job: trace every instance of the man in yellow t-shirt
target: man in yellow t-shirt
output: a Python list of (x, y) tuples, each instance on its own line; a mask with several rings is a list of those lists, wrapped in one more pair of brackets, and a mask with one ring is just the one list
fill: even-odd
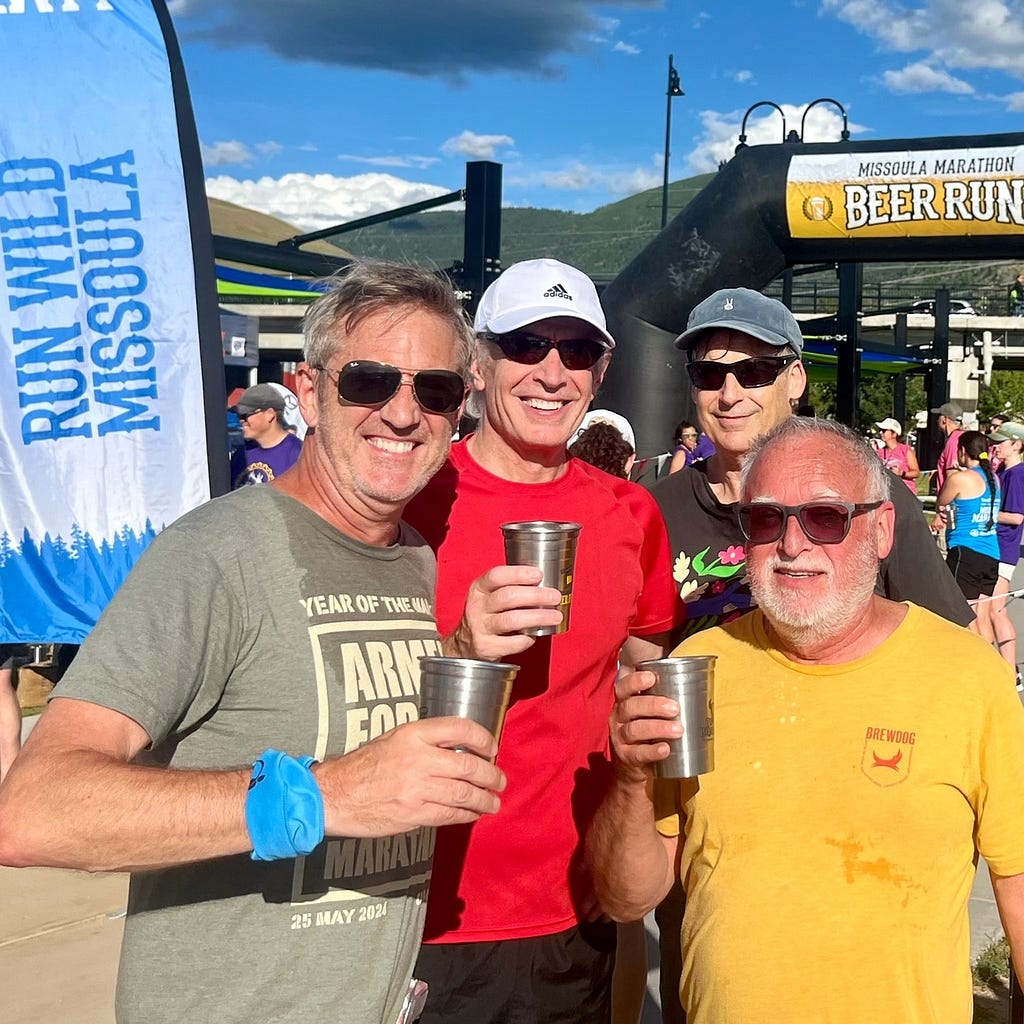
[(639, 918), (659, 902), (679, 872), (686, 891), (680, 996), (690, 1024), (798, 1024), (886, 1019), (906, 1024), (967, 1024), (973, 1019), (967, 908), (977, 854), (985, 857), (1018, 975), (1024, 974), (1024, 718), (1008, 665), (981, 639), (915, 605), (890, 601), (873, 593), (877, 565), (892, 545), (894, 515), (881, 463), (856, 435), (838, 423), (790, 417), (757, 443), (744, 470), (739, 511), (756, 610), (732, 623), (689, 638), (675, 655), (716, 655), (715, 770), (697, 779), (652, 781), (652, 764), (668, 755), (667, 740), (681, 734), (674, 702), (645, 694), (655, 677), (639, 671), (620, 680), (610, 727), (617, 777), (591, 828), (587, 844), (602, 906), (618, 921)]

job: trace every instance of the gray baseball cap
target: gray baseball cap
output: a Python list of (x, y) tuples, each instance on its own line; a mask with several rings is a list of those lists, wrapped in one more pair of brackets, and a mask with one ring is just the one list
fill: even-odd
[(675, 339), (675, 348), (688, 350), (704, 331), (720, 328), (744, 333), (775, 347), (790, 347), (798, 357), (802, 355), (803, 339), (799, 325), (787, 307), (779, 301), (747, 288), (728, 288), (714, 292), (695, 307), (688, 318), (687, 329)]
[(947, 402), (936, 408), (930, 409), (930, 413), (946, 417), (947, 419), (959, 422), (963, 419), (963, 411), (961, 407), (951, 402)]
[(261, 383), (247, 388), (240, 397), (234, 409), (240, 415), (249, 415), (260, 410), (271, 409), (277, 412), (283, 412), (285, 408), (285, 399), (270, 383)]

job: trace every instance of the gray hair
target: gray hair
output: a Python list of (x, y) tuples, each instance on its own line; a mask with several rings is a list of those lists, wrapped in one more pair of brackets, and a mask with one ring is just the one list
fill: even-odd
[(357, 259), (327, 280), (328, 290), (308, 307), (303, 320), (304, 345), (303, 358), (311, 366), (325, 366), (344, 346), (344, 338), (368, 317), (383, 311), (419, 310), (434, 314), (450, 326), (455, 339), (456, 370), (464, 379), (468, 379), (474, 336), (469, 322), (450, 281), (443, 275), (415, 265), (369, 259)]
[(849, 459), (864, 470), (867, 481), (867, 493), (862, 500), (869, 502), (886, 500), (890, 494), (889, 474), (883, 463), (860, 435), (848, 427), (835, 421), (817, 418), (789, 416), (771, 430), (755, 439), (751, 446), (741, 472), (741, 487), (745, 495), (750, 477), (756, 464), (772, 447), (791, 439), (820, 436), (834, 446), (836, 458)]

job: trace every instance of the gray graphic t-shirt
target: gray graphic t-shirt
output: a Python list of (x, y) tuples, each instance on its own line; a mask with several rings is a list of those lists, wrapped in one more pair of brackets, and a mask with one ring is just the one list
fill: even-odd
[[(249, 766), (268, 747), (320, 759), (347, 753), (400, 724), (417, 718), (420, 656), (441, 653), (434, 617), (434, 556), (416, 532), (404, 526), (400, 543), (384, 549), (364, 545), (340, 533), (304, 506), (271, 488), (246, 488), (194, 510), (158, 536), (111, 603), (56, 692), (116, 709), (140, 723), (154, 740), (145, 760), (178, 769)], [(241, 855), (133, 875), (117, 993), (118, 1021), (155, 1023), (187, 1020), (229, 1022), (383, 1022), (396, 1020), (420, 938), (434, 842), (432, 828), (375, 840), (329, 836), (310, 856), (265, 864)]]

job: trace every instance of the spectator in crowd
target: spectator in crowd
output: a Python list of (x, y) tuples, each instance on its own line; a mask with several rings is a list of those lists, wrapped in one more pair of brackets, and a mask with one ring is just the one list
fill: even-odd
[(157, 536), (115, 595), (60, 684), (0, 791), (0, 863), (132, 872), (117, 994), (117, 1018), (121, 1023), (327, 1021), (392, 1024), (400, 1017), (419, 943), (437, 824), (466, 823), (497, 812), (505, 778), (491, 761), (497, 746), (489, 731), (463, 717), (418, 721), (418, 655), (441, 653), (434, 613), (435, 560), (421, 537), (400, 521), (405, 503), (444, 462), (465, 396), (472, 336), (450, 283), (423, 268), (355, 260), (305, 315), (305, 359), (297, 383), (301, 413), (312, 429), (295, 466), (266, 486), (243, 489), (189, 512)]
[(1020, 557), (1022, 534), (1024, 530), (1024, 464), (1021, 459), (1024, 448), (1024, 426), (1004, 420), (989, 433), (990, 452), (994, 449), (1000, 460), (1000, 465), (997, 471), (1000, 487), (1000, 510), (998, 514), (997, 536), (999, 545), (999, 568), (991, 605), (991, 617), (994, 635), (1000, 654), (1015, 670), (1018, 691), (1024, 688), (1016, 659), (1016, 631), (1008, 609), (1008, 596), (1013, 575)]
[[(664, 523), (649, 492), (571, 457), (566, 448), (602, 382), (614, 347), (593, 283), (581, 271), (555, 260), (538, 258), (509, 266), (483, 293), (476, 314), (477, 345), (472, 384), (482, 408), (477, 431), (453, 445), (449, 461), (406, 511), (407, 518), (438, 552), (438, 621), (447, 654), (517, 661), (519, 666), (497, 759), (509, 780), (497, 829), (482, 820), (439, 831), (424, 940), (416, 972), (431, 988), (422, 1024), (485, 1024), (510, 1021), (608, 1023), (617, 937), (614, 925), (602, 920), (582, 848), (583, 836), (607, 780), (607, 724), (618, 666), (661, 655), (672, 622), (673, 596)], [(575, 564), (570, 630), (534, 640), (521, 630), (561, 622), (559, 590), (535, 587), (540, 571), (505, 563), (501, 523), (519, 520), (554, 520), (581, 523)], [(482, 606), (497, 638), (481, 637), (460, 623), (464, 609)], [(632, 1017), (638, 1016), (646, 978), (641, 974)]]
[(989, 421), (988, 429), (984, 431), (989, 438), (989, 456), (990, 464), (994, 472), (998, 472), (1001, 466), (1001, 459), (997, 450), (998, 445), (993, 443), (991, 439), (993, 434), (998, 431), (1009, 419), (1009, 417), (1001, 414), (994, 414)]
[(631, 424), (619, 414), (604, 409), (588, 411), (568, 445), (570, 454), (617, 477), (629, 480), (629, 475), (636, 458), (634, 433)]
[(947, 563), (957, 584), (978, 616), (971, 625), (972, 630), (991, 642), (995, 640), (989, 602), (983, 599), (992, 596), (998, 578), (999, 550), (996, 527), (999, 504), (998, 482), (988, 463), (988, 439), (979, 431), (963, 431), (958, 434), (957, 462), (962, 468), (950, 473), (938, 494), (936, 522), (946, 533)]
[(1020, 272), (1015, 280), (1010, 290), (1010, 302), (1011, 314), (1016, 317), (1024, 317), (1024, 272)]
[(248, 485), (269, 483), (282, 474), (296, 462), (303, 444), (296, 435), (289, 430), (285, 415), (285, 399), (273, 384), (263, 383), (247, 388), (233, 409), (241, 422), (245, 444), (232, 455), (230, 473), (233, 489)]
[(682, 731), (675, 702), (646, 694), (655, 676), (641, 671), (620, 679), (610, 725), (616, 776), (589, 832), (588, 849), (601, 902), (616, 920), (639, 920), (681, 876), (688, 902), (682, 926), (683, 970), (677, 996), (691, 1024), (799, 1024), (822, 1020), (969, 1023), (973, 1017), (968, 900), (979, 856), (985, 858), (1016, 971), (1024, 976), (1024, 835), (1019, 824), (1024, 792), (1024, 716), (1006, 664), (980, 639), (914, 604), (890, 601), (874, 592), (880, 560), (893, 544), (895, 525), (892, 480), (856, 434), (835, 422), (787, 417), (754, 447), (743, 469), (740, 511), (756, 611), (688, 640), (673, 654), (715, 656), (715, 769), (697, 779), (652, 779), (652, 768)]
[(912, 493), (917, 494), (916, 482), (920, 472), (916, 454), (909, 445), (901, 441), (902, 427), (898, 420), (890, 417), (875, 423), (881, 433), (883, 447), (877, 451), (886, 467), (905, 482)]
[(715, 452), (715, 447), (706, 434), (700, 432), (695, 425), (687, 421), (682, 421), (676, 429), (676, 446), (670, 467), (670, 473), (674, 473), (693, 464), (708, 458)]
[(930, 410), (932, 414), (937, 415), (937, 426), (945, 439), (943, 449), (937, 461), (936, 472), (936, 492), (942, 489), (948, 473), (958, 467), (957, 458), (959, 447), (959, 438), (962, 432), (963, 410), (953, 402), (948, 402)]
[[(687, 471), (666, 477), (651, 491), (665, 516), (674, 562), (674, 576), (687, 612), (676, 617), (684, 623), (674, 639), (735, 619), (753, 605), (746, 560), (747, 546), (736, 515), (742, 471), (753, 440), (792, 415), (793, 405), (806, 390), (806, 374), (801, 361), (803, 338), (797, 321), (783, 304), (750, 289), (719, 290), (696, 306), (675, 345), (687, 352), (691, 397), (706, 431), (716, 448), (716, 454)], [(890, 475), (892, 500), (896, 509), (896, 542), (881, 562), (878, 591), (893, 600), (912, 600), (964, 626), (974, 617), (943, 563), (927, 527), (920, 504), (896, 478)], [(660, 909), (662, 1006), (666, 1024), (675, 1024), (681, 1018), (674, 997), (679, 977), (678, 925), (683, 893), (677, 886), (668, 902)]]

